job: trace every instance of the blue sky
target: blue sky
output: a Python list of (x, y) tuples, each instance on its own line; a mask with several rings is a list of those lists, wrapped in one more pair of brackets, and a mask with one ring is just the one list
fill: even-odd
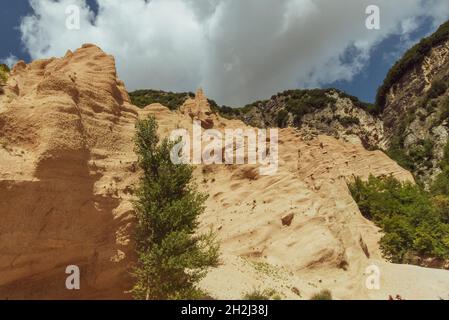
[[(143, 1), (137, 0), (128, 0), (129, 7), (111, 8), (104, 10), (102, 21), (109, 19), (123, 25), (115, 30), (110, 30), (107, 40), (95, 37), (100, 29), (99, 23), (90, 25), (85, 35), (82, 31), (75, 36), (52, 36), (40, 37), (47, 32), (51, 35), (52, 26), (46, 25), (46, 16), (37, 16), (27, 0), (8, 0), (9, 5), (3, 6), (0, 12), (0, 25), (2, 44), (0, 48), (0, 60), (12, 55), (28, 62), (33, 58), (64, 54), (65, 49), (75, 49), (84, 42), (97, 42), (106, 51), (116, 56), (119, 73), (128, 85), (128, 89), (151, 88), (179, 91), (183, 90), (194, 91), (196, 86), (205, 86), (218, 103), (234, 105), (268, 97), (280, 90), (299, 88), (310, 81), (304, 76), (308, 59), (319, 68), (323, 61), (311, 59), (315, 54), (304, 54), (292, 55), (292, 51), (299, 48), (291, 48), (284, 52), (268, 48), (267, 52), (257, 51), (250, 53), (249, 58), (242, 57), (242, 53), (252, 40), (240, 39), (231, 25), (222, 26), (214, 33), (207, 36), (209, 43), (204, 45), (205, 39), (195, 39), (186, 45), (185, 34), (178, 38), (178, 33), (189, 32), (187, 38), (200, 31), (208, 16), (211, 21), (210, 8), (205, 5), (193, 5), (187, 0), (176, 0), (181, 9), (180, 18), (175, 11), (173, 20), (163, 15), (173, 11), (173, 7), (167, 8), (155, 5), (161, 0), (155, 0), (150, 12), (142, 16), (142, 32), (159, 28), (164, 37), (141, 39), (140, 31), (120, 32), (132, 24), (126, 14), (122, 14), (124, 20), (120, 21), (114, 14), (127, 10), (134, 15), (147, 10), (149, 5), (142, 5)], [(407, 33), (390, 34), (379, 41), (372, 40), (368, 59), (363, 60), (363, 65), (357, 69), (353, 65), (346, 70), (345, 63), (349, 65), (354, 64), (355, 57), (349, 54), (339, 62), (343, 71), (342, 76), (338, 77), (339, 70), (329, 76), (326, 70), (321, 72), (316, 82), (312, 82), (312, 86), (339, 88), (368, 102), (373, 102), (378, 88), (390, 68), (409, 46), (435, 30), (435, 21), (428, 17), (421, 16), (418, 10), (410, 14), (416, 26)], [(23, 17), (34, 14), (34, 24), (40, 26), (39, 32), (28, 28), (29, 38), (37, 41), (21, 42), (22, 32), (19, 27)], [(195, 47), (207, 47), (207, 54), (191, 54), (191, 50), (178, 49), (191, 45)], [(94, 13), (98, 13), (97, 0), (88, 0), (87, 3)], [(266, 67), (267, 63), (254, 64), (253, 69), (245, 68), (260, 58), (261, 62), (270, 61), (273, 65)], [(157, 52), (167, 48), (174, 49), (172, 55), (165, 50), (158, 59), (153, 59)], [(187, 21), (183, 24), (179, 22), (187, 10), (192, 10), (192, 14), (186, 15)], [(132, 40), (133, 34), (142, 41), (136, 48)], [(297, 80), (284, 81), (284, 77), (294, 79), (295, 65), (299, 76)], [(259, 11), (256, 17), (263, 21), (265, 12)], [(145, 55), (141, 52), (147, 47), (153, 50)], [(231, 12), (241, 8), (233, 8), (230, 3), (227, 8)], [(326, 42), (317, 45), (322, 52)], [(276, 14), (267, 9), (267, 17)], [(135, 57), (138, 67), (130, 64)], [(258, 34), (254, 34), (254, 43), (257, 44)], [(288, 46), (279, 41), (275, 41), (276, 45)], [(283, 64), (284, 56), (288, 58), (288, 63)], [(329, 43), (329, 51), (334, 49), (332, 43)], [(283, 74), (277, 70), (290, 69)], [(222, 77), (217, 80), (217, 74), (226, 74)], [(305, 34), (303, 39), (314, 39)], [(348, 80), (348, 76), (351, 72), (355, 74)], [(229, 43), (235, 43), (234, 47), (229, 48)], [(46, 15), (45, 7), (40, 14)], [(274, 55), (279, 55), (283, 59), (277, 59)], [(205, 74), (200, 76), (196, 69)], [(410, 16), (403, 16), (404, 22)], [(358, 34), (358, 41), (364, 40)], [(353, 0), (340, 0), (347, 3)], [(50, 0), (41, 1), (52, 4)], [(172, 38), (171, 42), (167, 45), (167, 40)], [(276, 72), (271, 78), (270, 72)], [(270, 79), (261, 80), (263, 76)], [(176, 31), (166, 31), (171, 28)], [(200, 66), (200, 61), (206, 63)], [(396, 17), (392, 12), (392, 19)], [(167, 59), (173, 59), (170, 63)]]
[[(400, 59), (405, 52), (410, 47), (400, 45), (400, 36), (396, 35), (392, 35), (375, 47), (367, 64), (363, 71), (359, 73), (350, 81), (337, 81), (330, 83), (323, 84), (323, 87), (334, 87), (342, 90), (352, 95), (356, 96), (361, 100), (367, 102), (374, 102), (378, 87), (382, 84), (389, 70), (396, 61)], [(423, 19), (418, 29), (414, 32), (410, 34), (411, 40), (410, 45), (412, 45), (424, 37), (435, 31), (427, 19)]]

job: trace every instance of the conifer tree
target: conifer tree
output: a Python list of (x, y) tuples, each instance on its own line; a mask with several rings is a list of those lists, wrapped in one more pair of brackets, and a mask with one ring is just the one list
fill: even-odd
[(198, 235), (198, 217), (205, 209), (204, 204), (207, 197), (196, 190), (196, 186), (192, 182), (193, 167), (186, 164), (173, 164), (170, 158), (170, 152), (175, 143), (165, 139), (160, 142), (157, 132), (157, 122), (153, 117), (137, 122), (136, 145), (139, 165), (143, 173), (140, 183), (135, 204), (136, 220), (136, 243), (138, 258), (138, 265), (135, 271), (136, 282), (133, 291), (136, 299), (158, 300), (185, 299), (199, 299), (205, 296), (197, 286), (198, 282), (206, 275), (207, 269), (217, 265), (218, 255), (218, 246), (215, 241), (212, 233), (205, 235)]

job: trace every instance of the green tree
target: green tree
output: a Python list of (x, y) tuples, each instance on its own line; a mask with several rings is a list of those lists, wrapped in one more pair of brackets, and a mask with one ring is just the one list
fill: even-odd
[(420, 186), (409, 183), (402, 183), (391, 176), (379, 177), (370, 176), (367, 182), (357, 178), (350, 184), (349, 188), (363, 215), (367, 218), (374, 221), (385, 232), (380, 244), (385, 257), (396, 263), (408, 263), (412, 257), (432, 257), (440, 259), (449, 259), (449, 226), (447, 222), (448, 202), (445, 196), (434, 196), (424, 190)]
[(135, 298), (151, 300), (192, 299), (198, 299), (206, 297), (197, 286), (198, 282), (205, 276), (208, 268), (217, 265), (219, 248), (214, 239), (213, 233), (202, 235), (197, 234), (198, 218), (205, 208), (204, 203), (207, 197), (197, 191), (195, 185), (191, 184), (193, 169), (190, 165), (182, 164), (173, 164), (170, 158), (170, 153), (175, 143), (165, 139), (160, 142), (157, 132), (158, 125), (153, 117), (137, 122), (136, 146), (139, 164), (143, 174), (137, 194), (137, 199), (135, 203), (136, 219), (136, 243), (138, 258), (138, 265), (135, 271), (136, 282), (133, 291)]

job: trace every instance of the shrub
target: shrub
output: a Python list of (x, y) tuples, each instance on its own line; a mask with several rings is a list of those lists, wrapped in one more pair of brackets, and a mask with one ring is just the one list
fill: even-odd
[(442, 102), (441, 110), (440, 121), (441, 122), (449, 118), (449, 97), (446, 97)]
[(285, 110), (280, 110), (277, 115), (276, 122), (277, 120), (277, 126), (280, 128), (284, 128), (288, 125), (287, 124), (289, 113)]
[(442, 173), (436, 178), (435, 182), (431, 185), (431, 190), (434, 195), (445, 195), (449, 196), (449, 142), (448, 142), (444, 150), (444, 155), (442, 161), (440, 162), (440, 166), (442, 170)]
[(342, 126), (347, 127), (353, 126), (354, 125), (358, 125), (360, 124), (360, 120), (358, 118), (351, 116), (346, 116), (342, 117), (339, 117), (338, 120)]
[(427, 94), (428, 98), (433, 99), (437, 98), (446, 92), (448, 86), (446, 82), (442, 80), (435, 80), (434, 82), (433, 80), (431, 87), (428, 92)]
[(188, 97), (196, 96), (192, 93), (180, 93), (166, 92), (158, 90), (138, 90), (133, 92), (129, 93), (132, 103), (138, 107), (142, 108), (154, 103), (159, 103), (167, 107), (171, 110), (175, 110), (182, 106)]
[(310, 300), (332, 300), (332, 294), (330, 290), (323, 290), (318, 293), (313, 295)]
[(311, 113), (317, 110), (323, 109), (337, 102), (334, 98), (328, 96), (329, 90), (315, 89), (311, 90), (289, 90), (284, 92), (283, 95), (289, 98), (286, 104), (286, 110), (292, 114), (294, 119), (294, 123), (297, 127), (301, 122), (304, 115)]
[(415, 164), (412, 159), (406, 152), (397, 142), (393, 140), (390, 147), (386, 152), (389, 157), (394, 160), (402, 167), (408, 170), (414, 170), (416, 165)]
[(268, 289), (263, 291), (257, 290), (247, 293), (243, 296), (243, 300), (250, 300), (254, 301), (263, 300), (281, 300), (281, 298), (278, 293), (274, 290), (273, 290)]
[(206, 295), (197, 288), (198, 281), (205, 276), (207, 268), (216, 266), (218, 257), (218, 246), (215, 242), (212, 234), (206, 235), (197, 235), (198, 217), (204, 210), (204, 204), (206, 196), (197, 192), (195, 186), (191, 184), (193, 170), (191, 166), (184, 164), (173, 164), (170, 158), (170, 153), (174, 143), (166, 139), (159, 143), (156, 120), (152, 117), (137, 123), (136, 144), (139, 165), (143, 173), (137, 193), (137, 199), (135, 203), (136, 221), (136, 232), (135, 237), (138, 259), (138, 264), (134, 273), (136, 282), (132, 291), (136, 299), (199, 299)]
[(8, 66), (4, 64), (0, 64), (0, 85), (5, 85), (8, 79), (8, 77), (10, 70)]
[(408, 263), (413, 256), (438, 258), (443, 259), (449, 258), (449, 226), (446, 222), (441, 206), (436, 203), (434, 197), (419, 186), (409, 183), (402, 183), (390, 176), (377, 178), (371, 175), (366, 183), (357, 177), (349, 187), (352, 195), (364, 216), (373, 221), (383, 230), (384, 234), (380, 244), (385, 257), (396, 263)]
[(389, 157), (394, 160), (402, 167), (408, 170), (412, 171), (416, 169), (416, 164), (414, 160), (406, 151), (404, 147), (405, 140), (406, 136), (407, 128), (414, 119), (415, 115), (414, 112), (406, 115), (404, 119), (400, 123), (396, 131), (396, 134), (392, 137), (389, 148), (386, 152)]
[(415, 163), (420, 163), (427, 159), (431, 158), (433, 155), (432, 151), (434, 146), (433, 142), (429, 140), (420, 140), (411, 148), (410, 152), (410, 156), (414, 164)]

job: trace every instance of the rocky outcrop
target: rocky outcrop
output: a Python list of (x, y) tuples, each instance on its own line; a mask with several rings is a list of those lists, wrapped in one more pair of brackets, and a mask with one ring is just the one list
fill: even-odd
[(431, 49), (420, 64), (416, 65), (402, 76), (387, 93), (385, 108), (382, 115), (386, 137), (386, 143), (389, 147), (402, 150), (409, 158), (409, 165), (415, 175), (427, 184), (433, 181), (437, 175), (441, 172), (439, 164), (443, 157), (444, 149), (448, 142), (449, 132), (449, 102), (448, 98), (449, 78), (449, 40)]
[(290, 90), (273, 96), (270, 100), (257, 102), (242, 109), (235, 117), (250, 125), (258, 127), (294, 127), (300, 130), (305, 139), (312, 139), (320, 135), (326, 135), (356, 143), (360, 143), (369, 149), (378, 148), (383, 138), (383, 123), (379, 118), (369, 112), (370, 105), (362, 103), (356, 98), (335, 89), (323, 90)]
[[(8, 97), (0, 101), (0, 221), (0, 299), (31, 298), (127, 298), (125, 291), (130, 288), (128, 271), (131, 266), (133, 251), (129, 238), (132, 214), (132, 206), (126, 188), (134, 179), (133, 131), (138, 109), (130, 105), (128, 96), (121, 81), (117, 80), (114, 59), (93, 45), (86, 45), (73, 53), (69, 51), (63, 58), (36, 61), (28, 65), (20, 61), (13, 69), (6, 90)], [(66, 268), (70, 265), (77, 265), (81, 270), (81, 291), (70, 291), (65, 288)]]
[(198, 89), (194, 97), (189, 97), (180, 108), (181, 113), (186, 114), (193, 120), (199, 121), (203, 129), (210, 129), (214, 128), (214, 118), (216, 122), (216, 117), (215, 113), (211, 110), (209, 102), (202, 89)]

